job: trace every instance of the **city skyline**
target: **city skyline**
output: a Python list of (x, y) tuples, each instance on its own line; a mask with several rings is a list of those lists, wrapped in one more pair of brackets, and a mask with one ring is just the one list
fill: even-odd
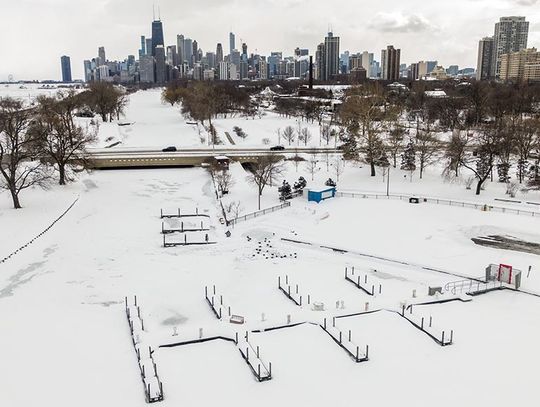
[[(421, 60), (436, 59), (443, 65), (476, 66), (478, 40), (491, 33), (494, 24), (502, 15), (524, 15), (531, 23), (529, 34), (529, 46), (540, 45), (540, 11), (536, 0), (501, 0), (493, 2), (462, 0), (454, 2), (456, 8), (467, 7), (467, 17), (456, 19), (429, 6), (423, 7), (419, 13), (407, 12), (411, 7), (385, 7), (393, 2), (382, 0), (376, 5), (363, 5), (359, 8), (356, 2), (345, 1), (338, 10), (333, 10), (333, 5), (313, 0), (307, 10), (305, 0), (271, 0), (260, 6), (234, 4), (225, 6), (215, 0), (187, 1), (180, 7), (174, 2), (167, 0), (159, 2), (164, 29), (165, 46), (176, 44), (176, 35), (181, 33), (197, 40), (204, 51), (214, 51), (217, 43), (222, 43), (227, 53), (229, 46), (229, 31), (235, 32), (237, 47), (244, 42), (248, 44), (250, 51), (268, 55), (273, 51), (281, 51), (286, 55), (292, 55), (296, 47), (307, 48), (313, 56), (321, 39), (331, 26), (335, 35), (341, 38), (340, 50), (353, 52), (371, 51), (377, 55), (389, 44), (401, 49), (401, 61), (408, 64)], [(0, 67), (0, 80), (6, 80), (11, 73), (15, 79), (60, 79), (61, 73), (57, 62), (60, 55), (70, 55), (74, 79), (83, 79), (82, 61), (94, 53), (97, 45), (105, 46), (109, 59), (123, 60), (129, 54), (137, 55), (141, 35), (152, 36), (147, 22), (152, 20), (152, 4), (145, 1), (134, 2), (131, 8), (125, 6), (125, 0), (105, 1), (91, 10), (85, 5), (74, 5), (64, 0), (48, 0), (40, 2), (29, 0), (38, 9), (44, 8), (44, 17), (62, 18), (63, 13), (73, 12), (75, 17), (57, 25), (21, 24), (20, 19), (22, 10), (19, 4), (11, 4), (4, 9), (8, 23), (0, 27), (0, 38), (8, 38), (22, 26), (29, 27), (16, 43), (7, 41), (0, 47), (3, 51), (3, 62)], [(29, 64), (20, 56), (19, 49), (26, 47), (35, 49), (35, 57), (44, 64)], [(320, 15), (332, 16), (328, 22), (321, 21)], [(35, 38), (39, 38), (44, 46), (35, 47)], [(214, 15), (219, 21), (206, 24)], [(282, 13), (284, 4), (292, 13)], [(489, 3), (490, 9), (485, 11), (482, 6)], [(61, 9), (56, 14), (51, 12), (57, 7)], [(276, 34), (268, 35), (269, 29)]]

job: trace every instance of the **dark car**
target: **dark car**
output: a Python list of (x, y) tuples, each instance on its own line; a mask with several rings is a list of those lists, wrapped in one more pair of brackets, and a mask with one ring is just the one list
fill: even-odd
[(272, 151), (281, 151), (285, 149), (285, 147), (280, 145), (276, 145), (278, 146), (274, 146), (269, 149)]
[(163, 149), (162, 148), (162, 152), (176, 152), (177, 150), (177, 148), (173, 146), (168, 146), (170, 147), (167, 147)]

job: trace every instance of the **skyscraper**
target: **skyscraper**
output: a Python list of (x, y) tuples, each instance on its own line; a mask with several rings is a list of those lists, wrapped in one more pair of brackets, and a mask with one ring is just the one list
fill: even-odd
[(90, 82), (92, 79), (92, 64), (90, 60), (84, 60), (84, 74), (85, 82)]
[(158, 45), (164, 46), (163, 26), (161, 21), (159, 20), (154, 20), (152, 23), (152, 56), (155, 56), (155, 50)]
[(183, 35), (177, 35), (177, 44), (178, 60), (178, 64), (182, 66), (185, 60), (184, 37)]
[(395, 81), (399, 79), (400, 75), (400, 49), (395, 49), (393, 45), (389, 45), (386, 50), (382, 50), (381, 53), (382, 77), (383, 80)]
[(248, 53), (247, 55), (248, 49), (247, 45), (246, 43), (242, 43), (242, 61), (243, 61), (247, 62), (248, 58)]
[(155, 82), (161, 84), (167, 81), (166, 59), (165, 48), (161, 45), (157, 45), (155, 49), (155, 78), (156, 78)]
[(491, 69), (493, 57), (493, 47), (494, 37), (485, 37), (479, 41), (477, 66), (476, 77), (477, 80), (485, 80), (491, 78), (492, 69)]
[(317, 48), (315, 56), (315, 73), (314, 77), (319, 80), (323, 80), (325, 68), (324, 47), (324, 43), (322, 43), (317, 46)]
[(219, 65), (219, 63), (223, 61), (223, 56), (224, 58), (223, 52), (223, 48), (221, 43), (218, 43), (216, 49), (216, 64)]
[(150, 55), (144, 55), (140, 58), (139, 62), (140, 82), (145, 83), (155, 83), (155, 77), (154, 70), (155, 72), (154, 61), (154, 57)]
[(140, 40), (141, 46), (141, 48), (139, 50), (139, 58), (143, 55), (147, 54), (146, 53), (146, 41), (145, 36), (141, 36)]
[(229, 46), (230, 44), (229, 54), (233, 54), (231, 53), (236, 49), (235, 40), (235, 34), (231, 32), (229, 34)]
[(339, 61), (340, 37), (334, 37), (332, 32), (329, 32), (325, 38), (324, 47), (324, 70), (322, 80), (332, 80), (335, 76), (339, 74)]
[(374, 77), (373, 67), (374, 55), (373, 53), (369, 53), (368, 51), (364, 51), (361, 55), (361, 66), (366, 70), (366, 74), (368, 78)]
[(193, 55), (193, 43), (192, 39), (188, 38), (185, 38), (184, 43), (184, 61), (187, 62), (187, 63), (189, 67), (193, 67), (192, 59)]
[(61, 64), (62, 78), (62, 82), (72, 82), (71, 66), (70, 61), (70, 57), (65, 55), (61, 57)]
[(495, 28), (493, 40), (493, 47), (491, 69), (491, 77), (499, 77), (500, 69), (500, 61), (501, 55), (520, 51), (527, 48), (529, 22), (525, 21), (525, 17), (510, 16), (512, 17), (501, 17), (499, 22), (495, 24)]
[(192, 50), (193, 60), (193, 64), (197, 62), (199, 62), (198, 53), (198, 43), (195, 39), (192, 44)]
[(99, 65), (105, 65), (106, 61), (107, 61), (106, 58), (105, 48), (102, 46), (98, 48)]

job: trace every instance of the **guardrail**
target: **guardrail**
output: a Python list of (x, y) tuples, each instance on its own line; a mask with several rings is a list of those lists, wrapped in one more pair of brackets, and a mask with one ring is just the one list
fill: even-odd
[(238, 223), (264, 215), (292, 206), (290, 202), (284, 202), (284, 203), (248, 214), (227, 221), (227, 225), (234, 225)]
[(418, 198), (422, 202), (468, 208), (477, 209), (485, 211), (491, 211), (536, 217), (540, 217), (540, 212), (517, 209), (472, 202), (461, 201), (439, 198), (434, 198), (424, 197), (412, 194), (410, 195), (403, 195), (391, 194), (387, 195), (383, 194), (378, 194), (355, 192), (336, 192), (336, 196), (339, 197), (358, 198), (365, 199), (371, 198), (378, 199), (391, 199), (408, 200), (411, 198)]

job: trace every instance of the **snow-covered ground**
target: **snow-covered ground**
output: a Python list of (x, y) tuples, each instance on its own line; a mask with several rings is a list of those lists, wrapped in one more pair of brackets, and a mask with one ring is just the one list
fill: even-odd
[[(8, 193), (0, 192), (0, 259), (5, 257), (40, 233), (78, 198), (72, 209), (52, 229), (0, 265), (0, 347), (4, 350), (0, 375), (2, 406), (145, 406), (143, 387), (124, 309), (124, 297), (136, 295), (145, 329), (139, 338), (145, 346), (152, 346), (165, 397), (162, 406), (195, 405), (252, 405), (349, 406), (360, 403), (409, 406), (502, 405), (537, 406), (536, 384), (540, 353), (538, 347), (540, 298), (523, 293), (496, 291), (462, 302), (414, 306), (415, 314), (432, 316), (437, 326), (454, 333), (454, 344), (442, 347), (395, 312), (402, 306), (426, 301), (428, 287), (442, 287), (465, 276), (480, 277), (488, 263), (507, 263), (525, 271), (532, 265), (531, 275), (523, 278), (523, 290), (540, 293), (540, 263), (537, 255), (477, 246), (470, 237), (493, 233), (510, 235), (540, 244), (540, 218), (425, 203), (416, 206), (400, 200), (337, 198), (316, 204), (295, 197), (290, 208), (237, 224), (227, 238), (209, 174), (200, 168), (92, 172), (67, 187), (53, 186), (49, 191), (31, 189), (22, 193), (23, 210), (11, 210)], [(422, 181), (398, 170), (391, 172), (390, 193), (444, 197), (493, 204), (505, 196), (503, 185), (491, 182), (479, 198), (459, 183), (444, 183), (433, 166)], [(179, 207), (181, 212), (208, 215), (208, 235), (215, 245), (162, 248), (160, 209), (172, 214)], [(220, 340), (169, 348), (158, 346), (217, 335), (234, 338), (235, 334), (288, 324), (297, 327), (250, 334), (250, 341), (260, 348), (260, 359), (272, 363), (272, 380), (258, 383), (233, 343)], [(376, 313), (336, 319), (337, 327), (359, 344), (369, 346), (369, 361), (356, 363), (317, 324), (368, 309)], [(386, 183), (380, 175), (371, 179), (368, 168), (348, 163), (339, 180), (339, 189), (386, 193)], [(241, 201), (243, 214), (257, 209), (257, 195), (243, 168), (235, 163), (230, 168), (236, 182), (223, 202)], [(283, 177), (292, 183), (302, 174), (311, 186), (335, 176), (333, 156), (322, 157), (313, 181), (305, 163), (288, 162)], [(211, 293), (216, 286), (215, 303), (227, 317), (228, 310), (245, 318), (244, 326), (217, 320), (205, 298), (205, 285)], [(355, 275), (382, 289), (372, 297), (345, 280), (344, 271), (355, 266)], [(283, 287), (287, 281), (303, 300), (303, 307), (297, 306), (278, 289), (278, 277)], [(276, 184), (264, 191), (262, 207), (279, 204)], [(169, 137), (179, 113), (157, 104), (170, 118)], [(519, 194), (517, 199), (540, 202), (538, 193)], [(160, 126), (133, 116), (130, 120), (152, 129)], [(285, 241), (281, 238), (317, 243), (317, 247)], [(322, 245), (351, 251), (346, 253), (318, 247)], [(401, 263), (367, 257), (360, 254), (381, 256)], [(314, 311), (312, 304), (324, 304), (324, 311)], [(145, 137), (144, 132), (130, 139), (137, 143)], [(448, 292), (437, 299), (454, 298)], [(196, 143), (198, 136), (187, 133)]]

